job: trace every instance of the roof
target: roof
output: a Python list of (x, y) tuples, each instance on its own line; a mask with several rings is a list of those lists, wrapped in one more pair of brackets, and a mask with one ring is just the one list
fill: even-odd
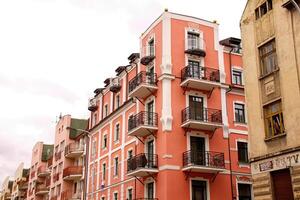
[(233, 47), (240, 46), (241, 42), (241, 39), (233, 37), (230, 37), (225, 39), (220, 41), (219, 43), (224, 46)]

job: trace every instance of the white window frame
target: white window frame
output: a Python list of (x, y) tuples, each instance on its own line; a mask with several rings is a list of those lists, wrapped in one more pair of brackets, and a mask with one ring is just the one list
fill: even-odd
[(239, 195), (238, 184), (240, 183), (241, 184), (245, 184), (250, 185), (251, 191), (251, 199), (254, 199), (253, 186), (253, 184), (249, 182), (242, 181), (236, 180), (236, 186), (237, 196), (237, 200), (239, 200)]
[[(247, 123), (248, 125), (247, 114), (247, 110), (245, 102), (241, 101), (233, 101), (233, 114), (234, 122), (234, 126), (239, 126), (248, 127)], [(235, 104), (240, 104), (244, 105), (245, 123), (236, 122), (235, 111)]]
[[(114, 142), (116, 143), (120, 141), (120, 139), (121, 127), (119, 122), (117, 122), (114, 127)], [(119, 128), (118, 139), (115, 138), (117, 138), (117, 134), (116, 129), (117, 131), (117, 126), (119, 126)]]
[[(121, 97), (120, 92), (116, 94), (115, 97), (115, 108), (113, 109), (118, 109), (121, 105)], [(117, 96), (119, 96), (119, 106), (117, 106), (117, 101), (118, 103), (117, 99)]]
[[(133, 187), (128, 187), (126, 191), (126, 199), (129, 199), (129, 190), (132, 190), (132, 196), (133, 194)], [(133, 197), (134, 197), (134, 196), (133, 195)]]
[(189, 96), (203, 97), (201, 98), (203, 98), (203, 104), (204, 108), (207, 108), (207, 95), (201, 92), (195, 91), (188, 91), (190, 92), (186, 92), (186, 107), (189, 107)]
[(202, 177), (199, 177), (195, 178), (190, 178), (189, 181), (190, 194), (190, 198), (188, 199), (192, 200), (192, 180), (203, 181), (207, 182), (206, 183), (206, 188), (207, 200), (210, 200), (210, 187), (209, 182), (211, 182), (207, 179), (201, 178)]
[[(235, 140), (235, 149), (237, 153), (237, 158), (238, 160), (238, 142), (243, 143), (247, 143), (248, 150), (247, 148), (248, 154), (248, 160), (249, 158), (249, 142), (245, 139), (244, 139), (239, 138)], [(246, 164), (248, 163), (241, 163), (237, 160), (238, 164), (240, 168), (250, 168), (250, 163)]]
[[(106, 131), (102, 136), (102, 143), (101, 147), (103, 150), (107, 149), (108, 141), (107, 142), (108, 138), (108, 135)], [(106, 146), (104, 146), (105, 142), (104, 144), (104, 139), (106, 136)]]
[(148, 193), (147, 189), (147, 185), (148, 183), (152, 183), (153, 181), (153, 192), (154, 194), (153, 195), (155, 199), (156, 195), (156, 183), (154, 179), (153, 178), (149, 178), (145, 180), (144, 183), (144, 197), (147, 198), (148, 198), (148, 194), (146, 193)]
[(117, 195), (117, 200), (119, 200), (119, 198), (118, 191), (114, 191), (113, 194), (113, 200), (115, 200), (115, 195)]
[(205, 142), (205, 151), (209, 151), (210, 147), (209, 149), (209, 136), (206, 134), (202, 132), (198, 132), (192, 131), (193, 132), (188, 132), (187, 135), (188, 136), (187, 139), (187, 151), (190, 151), (191, 149), (190, 140), (191, 142), (191, 137), (199, 137), (204, 138)]
[[(115, 156), (114, 159), (114, 165), (113, 170), (114, 168), (113, 172), (113, 176), (115, 177), (118, 177), (119, 175), (119, 169), (118, 169), (120, 161), (118, 156)], [(116, 165), (116, 160), (118, 160), (118, 165)]]
[[(234, 80), (233, 79), (233, 71), (237, 71), (241, 72), (241, 76), (242, 80), (241, 78), (242, 84), (243, 87), (245, 84), (244, 75), (244, 71), (242, 67), (238, 66), (232, 66), (231, 71), (231, 80)], [(233, 81), (232, 81), (232, 85), (233, 83)]]
[(188, 33), (195, 34), (199, 34), (199, 42), (200, 42), (199, 46), (203, 49), (205, 48), (205, 44), (202, 43), (201, 45), (201, 40), (205, 41), (204, 40), (204, 35), (203, 31), (200, 30), (196, 28), (186, 27), (185, 30), (185, 50), (189, 49), (188, 48)]

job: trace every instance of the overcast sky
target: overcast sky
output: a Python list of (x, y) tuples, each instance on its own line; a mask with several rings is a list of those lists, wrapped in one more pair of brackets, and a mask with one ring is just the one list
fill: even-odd
[(103, 86), (104, 79), (114, 75), (114, 71), (117, 66), (128, 64), (127, 58), (131, 53), (139, 51), (139, 35), (167, 8), (172, 12), (189, 15), (209, 20), (216, 20), (220, 25), (220, 40), (230, 36), (240, 37), (239, 26), (239, 20), (247, 0), (211, 0), (207, 1), (199, 0), (186, 0), (182, 1), (176, 0), (0, 0), (0, 92), (1, 96), (0, 105), (0, 183), (8, 175), (13, 176), (15, 169), (22, 160), (26, 166), (30, 165), (32, 147), (38, 141), (43, 141), (47, 143), (53, 143), (55, 122), (59, 113), (66, 114), (70, 113), (75, 117), (88, 117), (87, 101), (95, 88)]

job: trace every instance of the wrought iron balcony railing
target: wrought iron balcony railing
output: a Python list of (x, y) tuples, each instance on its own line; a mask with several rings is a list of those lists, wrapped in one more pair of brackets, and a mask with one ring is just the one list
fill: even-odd
[(140, 126), (150, 126), (157, 127), (158, 121), (158, 117), (157, 113), (151, 112), (143, 111), (139, 113), (130, 118), (129, 117), (128, 124), (128, 131), (132, 131), (131, 130), (136, 128)]
[(187, 122), (185, 121), (191, 120), (203, 122), (218, 123), (222, 123), (222, 111), (217, 109), (206, 108), (188, 107), (182, 110), (182, 123)]
[(157, 75), (156, 73), (152, 73), (144, 71), (138, 73), (134, 78), (129, 81), (129, 93), (130, 93), (134, 90), (139, 86), (144, 84), (145, 85), (153, 86), (157, 86)]
[(187, 66), (181, 70), (181, 80), (182, 82), (189, 78), (192, 79), (203, 80), (215, 82), (220, 82), (220, 74), (218, 69), (208, 68), (209, 67), (195, 66)]
[(183, 153), (183, 165), (184, 167), (191, 166), (198, 166), (214, 168), (221, 168), (221, 169), (225, 168), (224, 155), (224, 153), (208, 151), (191, 151), (191, 150)]
[(131, 172), (142, 168), (155, 169), (159, 168), (158, 167), (158, 156), (155, 154), (141, 153), (127, 160), (127, 172)]

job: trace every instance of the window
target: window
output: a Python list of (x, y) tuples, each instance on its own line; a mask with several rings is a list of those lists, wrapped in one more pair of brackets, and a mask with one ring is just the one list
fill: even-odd
[(128, 159), (131, 159), (133, 156), (133, 152), (134, 151), (130, 150), (128, 152)]
[(56, 189), (56, 195), (59, 196), (61, 191), (61, 185), (59, 184)]
[(130, 188), (128, 189), (127, 200), (133, 200), (133, 193), (132, 188)]
[(154, 183), (152, 182), (148, 183), (146, 186), (147, 198), (151, 199), (154, 198)]
[(105, 197), (101, 197), (101, 200), (105, 200)]
[(238, 154), (238, 159), (239, 163), (249, 163), (248, 156), (248, 144), (245, 142), (237, 142)]
[(232, 72), (232, 84), (237, 85), (243, 85), (242, 76), (242, 72), (241, 70), (237, 70), (233, 69)]
[(97, 113), (94, 113), (92, 123), (93, 127), (97, 122)]
[(102, 147), (103, 149), (107, 148), (107, 134), (105, 134), (104, 136), (103, 134), (103, 138)]
[(277, 68), (277, 58), (276, 53), (275, 40), (273, 40), (265, 44), (259, 48), (260, 61), (261, 71), (261, 76), (267, 75), (268, 74), (276, 70)]
[(94, 157), (96, 154), (96, 140), (94, 140), (92, 144), (92, 156)]
[(117, 156), (114, 160), (114, 176), (118, 176), (118, 169), (119, 161)]
[(272, 0), (268, 0), (262, 4), (257, 8), (255, 10), (255, 14), (256, 20), (257, 20), (263, 16), (268, 12), (273, 9)]
[(58, 172), (62, 172), (63, 170), (63, 162), (61, 162), (60, 164), (59, 162), (58, 168)]
[(60, 150), (61, 152), (64, 151), (65, 143), (64, 139), (60, 144)]
[(246, 123), (245, 116), (245, 108), (244, 104), (236, 103), (234, 104), (235, 112), (235, 122), (244, 123)]
[(249, 184), (244, 184), (238, 183), (238, 188), (239, 200), (250, 200), (252, 199), (251, 194), (251, 185)]
[(114, 200), (118, 200), (118, 193), (116, 191), (114, 194)]
[(281, 100), (279, 100), (264, 107), (264, 117), (265, 121), (266, 137), (268, 138), (273, 137), (277, 135), (283, 134), (285, 130), (284, 129), (284, 123), (281, 105)]
[(117, 95), (116, 98), (116, 104), (115, 102), (116, 109), (120, 107), (120, 95)]
[(107, 103), (104, 107), (104, 117), (107, 117), (108, 115), (108, 107)]
[(105, 180), (106, 176), (106, 163), (103, 163), (102, 166), (102, 180)]
[(119, 141), (120, 129), (120, 124), (116, 124), (115, 127), (115, 132), (114, 141)]
[(154, 39), (151, 39), (148, 43), (148, 55), (150, 56), (154, 56), (155, 55), (154, 52)]
[(193, 33), (189, 32), (188, 35), (188, 49), (199, 49), (199, 34), (197, 33)]

